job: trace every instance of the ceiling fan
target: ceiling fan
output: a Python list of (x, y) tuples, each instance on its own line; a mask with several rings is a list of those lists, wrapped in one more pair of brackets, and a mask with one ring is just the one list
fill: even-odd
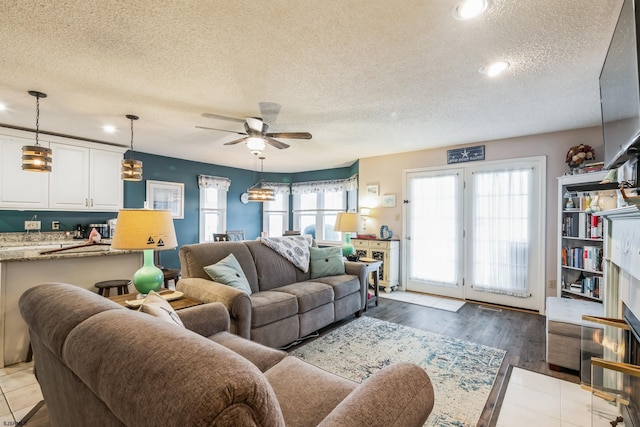
[[(307, 132), (267, 132), (269, 126), (262, 117), (248, 117), (242, 119), (203, 112), (202, 117), (238, 122), (243, 123), (245, 132), (232, 131), (228, 130), (201, 126), (196, 126), (196, 128), (228, 132), (243, 135), (243, 137), (226, 143), (223, 145), (234, 145), (242, 142), (246, 142), (248, 147), (253, 154), (259, 154), (264, 150), (267, 143), (279, 149), (287, 149), (290, 145), (273, 138), (296, 139), (311, 139), (312, 135)], [(268, 117), (268, 122), (274, 122), (280, 107), (278, 104), (268, 103), (260, 103), (261, 112), (263, 117)]]

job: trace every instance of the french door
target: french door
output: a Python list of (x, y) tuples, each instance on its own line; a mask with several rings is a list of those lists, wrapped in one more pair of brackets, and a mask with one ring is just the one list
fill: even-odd
[(406, 225), (405, 243), (407, 290), (417, 291), (536, 310), (540, 310), (544, 294), (543, 250), (544, 244), (544, 194), (545, 158), (532, 158), (505, 162), (487, 162), (447, 168), (405, 171), (405, 211)]

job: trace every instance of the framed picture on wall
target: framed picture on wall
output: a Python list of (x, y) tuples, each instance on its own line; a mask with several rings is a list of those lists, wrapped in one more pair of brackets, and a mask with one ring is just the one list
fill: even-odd
[(385, 207), (395, 207), (396, 205), (396, 198), (395, 194), (386, 194), (382, 196), (382, 206)]
[(146, 180), (146, 200), (150, 209), (167, 210), (171, 211), (173, 219), (184, 219), (184, 184), (180, 183), (160, 181)]
[(366, 188), (366, 194), (370, 196), (378, 196), (379, 192), (379, 186), (376, 184), (372, 184), (374, 185), (367, 185)]

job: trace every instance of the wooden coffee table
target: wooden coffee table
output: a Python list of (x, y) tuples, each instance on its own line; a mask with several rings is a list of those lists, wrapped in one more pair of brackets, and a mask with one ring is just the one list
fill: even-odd
[[(183, 296), (178, 299), (168, 301), (174, 310), (178, 310), (199, 305), (203, 304), (203, 302), (183, 295)], [(128, 293), (130, 294), (119, 295), (107, 297), (111, 300), (125, 307), (132, 309), (136, 309), (139, 307), (132, 307), (127, 305), (125, 301), (130, 300), (135, 300), (138, 294), (136, 293)], [(162, 288), (157, 292), (160, 292), (167, 289)]]

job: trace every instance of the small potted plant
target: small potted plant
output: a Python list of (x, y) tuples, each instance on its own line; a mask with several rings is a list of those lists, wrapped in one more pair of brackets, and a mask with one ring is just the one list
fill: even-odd
[(571, 147), (567, 153), (566, 158), (566, 162), (569, 166), (572, 172), (575, 173), (580, 169), (584, 167), (587, 161), (595, 159), (595, 153), (592, 147), (585, 144), (581, 144), (576, 146)]

